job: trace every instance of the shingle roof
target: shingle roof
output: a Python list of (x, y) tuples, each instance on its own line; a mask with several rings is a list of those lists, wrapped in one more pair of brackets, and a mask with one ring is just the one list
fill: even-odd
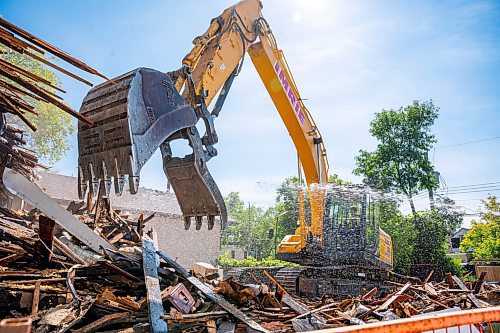
[[(123, 194), (119, 197), (115, 195), (113, 190), (110, 196), (112, 206), (117, 208), (133, 210), (156, 212), (179, 215), (182, 214), (174, 193), (170, 193), (141, 187), (136, 195), (131, 195), (128, 190), (124, 190)], [(77, 177), (68, 176), (45, 172), (38, 172), (40, 178), (37, 183), (49, 196), (57, 200), (80, 201), (78, 197), (77, 182)]]

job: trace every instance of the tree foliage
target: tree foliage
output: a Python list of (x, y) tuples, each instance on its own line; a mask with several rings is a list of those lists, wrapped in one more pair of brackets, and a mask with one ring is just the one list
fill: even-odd
[(456, 275), (462, 275), (460, 266), (457, 265), (448, 254), (449, 240), (453, 230), (461, 224), (461, 219), (459, 224), (452, 229), (451, 228), (456, 220), (454, 216), (450, 217), (448, 213), (444, 210), (440, 212), (436, 211), (427, 211), (419, 212), (417, 217), (420, 221), (416, 238), (413, 259), (413, 264), (430, 264), (442, 268), (444, 272), (451, 272)]
[(229, 258), (227, 253), (223, 253), (218, 260), (218, 264), (223, 267), (262, 267), (285, 266), (290, 266), (294, 267), (299, 265), (289, 262), (283, 261), (276, 259), (271, 256), (258, 260), (250, 256), (245, 259), (237, 259)]
[(444, 272), (451, 272), (460, 276), (461, 272), (460, 268), (448, 255), (448, 249), (449, 237), (463, 221), (463, 213), (455, 211), (452, 200), (446, 198), (437, 201), (436, 209), (418, 212), (416, 216), (418, 223), (415, 223), (415, 215), (404, 215), (398, 210), (396, 202), (392, 201), (383, 202), (380, 219), (381, 221), (381, 228), (390, 235), (393, 243), (394, 261), (394, 267), (395, 271), (401, 274), (408, 274), (412, 264), (428, 264), (435, 265), (442, 268)]
[(375, 119), (371, 122), (370, 133), (377, 139), (378, 143), (376, 150), (372, 152), (360, 149), (360, 153), (356, 158), (356, 166), (354, 173), (365, 177), (369, 185), (385, 191), (392, 191), (403, 194), (409, 198), (413, 214), (417, 214), (413, 204), (412, 196), (424, 189), (431, 189), (435, 187), (434, 169), (428, 159), (428, 152), (436, 141), (434, 135), (429, 130), (438, 116), (439, 108), (434, 105), (432, 100), (423, 102), (417, 101), (405, 107), (401, 107), (397, 110), (383, 110), (375, 115)]
[(413, 262), (415, 247), (415, 242), (417, 238), (417, 231), (411, 219), (409, 219), (400, 212), (395, 201), (388, 200), (383, 202), (382, 201), (381, 209), (380, 224), (382, 229), (390, 235), (392, 240), (394, 258), (393, 262), (394, 270), (398, 273), (405, 275), (409, 273), (409, 268)]
[[(248, 255), (258, 259), (266, 258), (271, 255), (274, 255), (274, 234), (277, 212), (276, 207), (271, 207), (266, 209), (251, 205), (248, 207), (241, 199), (238, 192), (231, 192), (225, 199), (230, 221), (223, 232), (221, 241), (223, 245), (227, 245), (231, 244), (236, 245), (243, 249), (251, 249)], [(248, 227), (250, 219), (250, 241), (249, 243)]]
[(480, 222), (473, 220), (471, 223), (472, 228), (464, 237), (460, 245), (461, 251), (468, 252), (471, 248), (474, 258), (500, 258), (500, 204), (495, 196), (489, 196), (487, 200), (483, 201), (487, 213), (482, 214)]
[[(30, 100), (29, 102), (35, 105), (38, 116), (29, 113), (25, 115), (37, 128), (36, 132), (31, 131), (21, 120), (14, 116), (9, 117), (9, 121), (13, 122), (25, 130), (28, 135), (27, 140), (28, 146), (37, 152), (40, 159), (45, 163), (51, 165), (61, 159), (70, 148), (70, 144), (68, 138), (75, 132), (75, 127), (72, 121), (72, 117), (51, 104), (40, 101)], [(4, 52), (3, 59), (12, 63), (30, 72), (51, 82), (53, 85), (60, 86), (60, 80), (56, 73), (51, 70), (38, 61), (28, 56), (2, 48), (0, 51)], [(45, 86), (44, 88), (53, 92), (50, 87)]]

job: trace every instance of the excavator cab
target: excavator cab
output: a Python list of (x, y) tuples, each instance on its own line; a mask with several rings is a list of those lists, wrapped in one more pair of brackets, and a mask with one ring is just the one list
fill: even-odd
[(311, 266), (328, 264), (335, 265), (362, 265), (388, 269), (392, 268), (392, 245), (390, 237), (380, 228), (380, 217), (381, 195), (374, 193), (366, 185), (345, 185), (341, 186), (326, 186), (324, 204), (322, 240), (313, 241), (309, 239), (300, 251), (289, 251), (289, 244), (292, 239), (300, 240), (299, 227), (295, 235), (286, 237), (278, 247), (277, 256), (280, 259)]
[[(121, 195), (128, 182), (130, 194), (138, 193), (141, 169), (159, 147), (162, 154), (164, 171), (175, 193), (184, 216), (186, 230), (190, 225), (193, 217), (196, 222), (196, 229), (200, 229), (205, 216), (208, 223), (208, 228), (213, 229), (216, 216), (220, 216), (223, 227), (227, 218), (223, 198), (206, 166), (208, 158), (196, 126), (200, 115), (178, 92), (170, 74), (146, 68), (138, 68), (95, 87), (87, 94), (82, 103), (80, 113), (94, 122), (93, 127), (80, 122), (78, 126), (78, 142), (79, 148), (78, 171), (79, 195), (82, 200), (87, 194), (108, 197), (113, 183), (116, 195)], [(170, 141), (186, 139), (193, 152), (183, 157), (175, 157), (170, 147)]]
[(390, 239), (380, 227), (381, 205), (381, 195), (370, 191), (369, 187), (362, 185), (349, 185), (345, 186), (335, 186), (330, 189), (326, 197), (324, 220), (323, 242), (325, 249), (325, 254), (331, 262), (348, 264), (365, 262), (369, 265), (387, 268), (392, 268), (392, 246)]

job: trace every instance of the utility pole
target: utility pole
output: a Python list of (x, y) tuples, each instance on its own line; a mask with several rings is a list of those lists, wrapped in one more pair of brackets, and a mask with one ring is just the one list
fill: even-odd
[(248, 206), (248, 224), (247, 237), (248, 235), (247, 244), (247, 258), (250, 254), (251, 244), (251, 219), (250, 212), (251, 206), (249, 201)]
[(275, 226), (274, 239), (274, 256), (276, 259), (277, 249), (277, 232), (278, 222), (279, 216), (276, 216)]

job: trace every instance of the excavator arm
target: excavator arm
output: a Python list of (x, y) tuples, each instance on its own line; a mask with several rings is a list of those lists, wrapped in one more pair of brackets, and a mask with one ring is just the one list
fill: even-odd
[[(201, 226), (202, 217), (207, 215), (210, 229), (215, 215), (219, 215), (225, 223), (225, 206), (219, 191), (205, 164), (218, 153), (214, 146), (218, 141), (214, 123), (221, 110), (233, 82), (242, 66), (245, 54), (249, 54), (289, 133), (296, 148), (303, 169), (311, 200), (311, 225), (306, 225), (303, 206), (299, 227), (294, 235), (279, 246), (284, 251), (296, 252), (305, 246), (307, 233), (321, 240), (323, 229), (324, 192), (319, 185), (328, 182), (328, 163), (321, 135), (301, 97), (283, 54), (277, 47), (276, 41), (266, 20), (261, 15), (262, 3), (258, 0), (244, 0), (225, 10), (220, 16), (213, 19), (205, 33), (193, 40), (194, 48), (184, 57), (181, 69), (165, 74), (149, 69), (137, 69), (113, 80), (116, 84), (106, 84), (95, 88), (89, 92), (82, 105), (81, 113), (95, 122), (94, 126), (79, 124), (79, 159), (80, 193), (83, 198), (88, 189), (91, 194), (97, 194), (103, 185), (107, 196), (114, 177), (115, 192), (121, 194), (128, 174), (130, 191), (137, 192), (140, 169), (159, 147), (163, 157), (164, 171), (173, 187), (188, 227), (192, 216), (196, 218), (197, 229)], [(186, 139), (194, 152), (184, 157), (175, 157), (169, 143), (179, 139)], [(205, 123), (205, 133), (200, 135), (195, 126), (200, 119)], [(207, 109), (216, 99), (212, 110)]]

